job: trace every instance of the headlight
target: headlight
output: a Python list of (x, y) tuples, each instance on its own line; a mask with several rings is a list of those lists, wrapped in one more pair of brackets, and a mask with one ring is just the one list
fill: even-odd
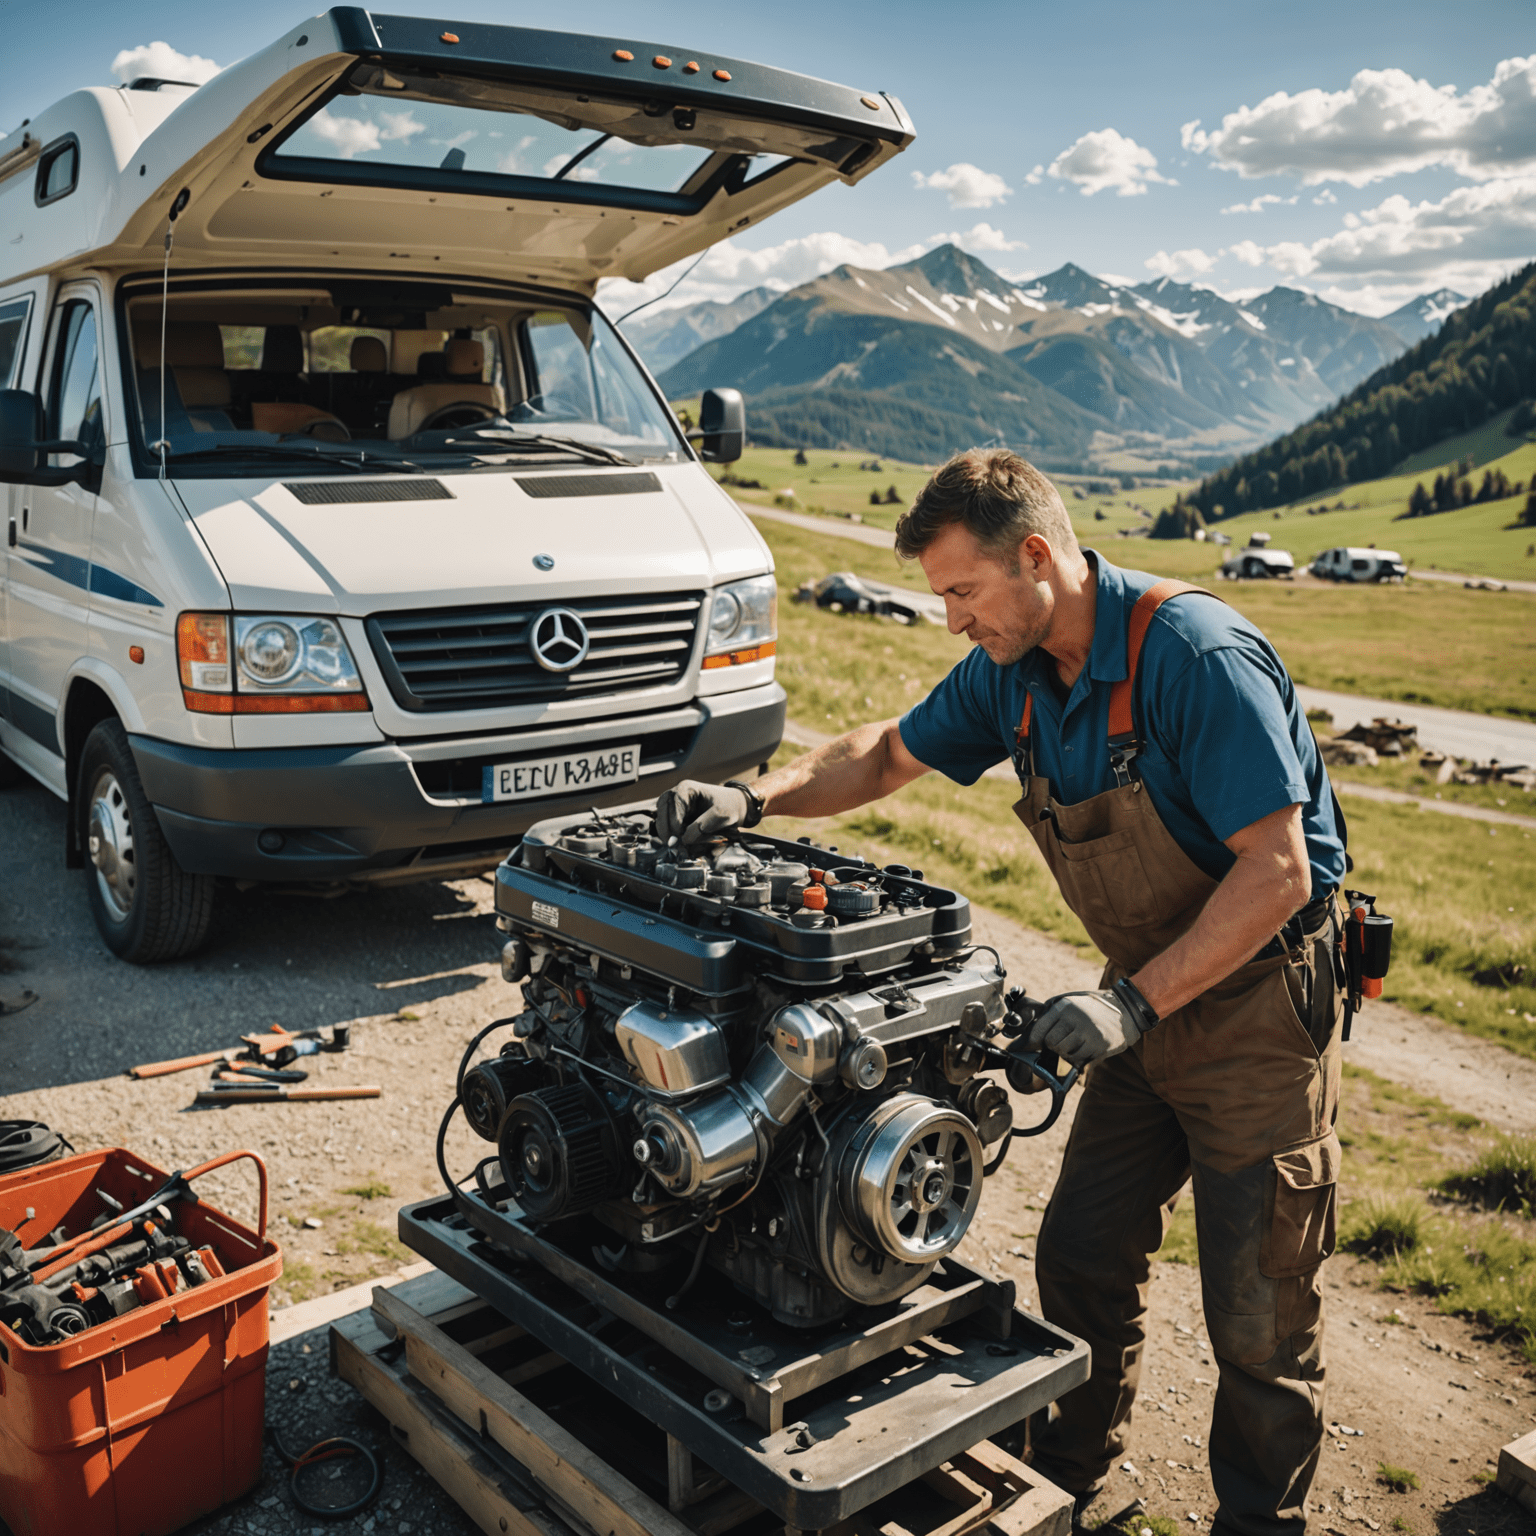
[(286, 615), (235, 616), (219, 613), (183, 613), (177, 620), (178, 660), (186, 707), (198, 713), (291, 713), (321, 711), (366, 711), (369, 706), (362, 682), (338, 624), (330, 618)]
[(712, 598), (704, 666), (709, 669), (763, 659), (774, 654), (776, 641), (777, 587), (774, 576), (770, 574), (732, 583), (717, 589)]

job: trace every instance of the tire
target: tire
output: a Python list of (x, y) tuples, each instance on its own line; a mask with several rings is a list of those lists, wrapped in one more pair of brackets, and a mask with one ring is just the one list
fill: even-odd
[(188, 874), (177, 864), (145, 794), (122, 724), (112, 718), (96, 724), (83, 747), (78, 776), (78, 809), (81, 843), (86, 852), (85, 874), (91, 911), (104, 943), (116, 956), (133, 964), (147, 964), (179, 958), (194, 952), (205, 940), (211, 921), (215, 883), (212, 876)]

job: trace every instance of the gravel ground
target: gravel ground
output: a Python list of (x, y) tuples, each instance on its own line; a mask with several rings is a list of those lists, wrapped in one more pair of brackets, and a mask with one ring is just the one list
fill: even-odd
[[(38, 994), (22, 1012), (0, 1015), (0, 1117), (39, 1117), (67, 1133), (77, 1146), (126, 1145), (171, 1169), (240, 1145), (260, 1152), (272, 1171), (272, 1226), (285, 1251), (285, 1274), (273, 1291), (274, 1307), (339, 1290), (413, 1259), (393, 1238), (396, 1206), (436, 1191), (432, 1143), (463, 1046), (486, 1023), (516, 1011), (518, 993), (500, 980), (488, 882), (474, 879), (322, 901), (270, 892), (225, 893), (210, 943), (198, 958), (173, 966), (136, 970), (113, 961), (98, 941), (85, 906), (82, 875), (62, 869), (62, 810), (40, 789), (0, 794), (0, 941), (19, 969), (0, 977), (0, 1000)], [(1328, 1416), (1365, 1435), (1332, 1435), (1315, 1491), (1319, 1527), (1351, 1535), (1400, 1520), (1407, 1531), (1536, 1536), (1536, 1522), (1475, 1480), (1536, 1417), (1535, 1385), (1515, 1355), (1414, 1299), (1388, 1302), (1368, 1267), (1335, 1260), (1327, 1273), (1333, 1357)], [(1103, 1509), (1110, 1514), (1143, 1497), (1150, 1512), (1207, 1527), (1213, 1508), (1203, 1459), (1214, 1375), (1202, 1348), (1197, 1271), (1167, 1262), (1157, 1265), (1144, 1379), (1129, 1470), (1116, 1470)], [(350, 1525), (379, 1532), (468, 1532), (474, 1528), (391, 1440), (380, 1420), (345, 1386), (328, 1378), (324, 1328), (274, 1347), (268, 1370), (268, 1414), (291, 1446), (306, 1446), (325, 1432), (357, 1433), (380, 1451), (386, 1467), (383, 1501)], [(349, 1054), (307, 1059), (313, 1084), (380, 1084), (379, 1100), (193, 1108), (205, 1071), (139, 1082), (122, 1075), (131, 1064), (223, 1047), (276, 1021), (294, 1029), (351, 1022), (356, 1046)], [(1536, 1101), (1505, 1053), (1399, 1011), (1372, 1007), (1355, 1060), (1499, 1123), (1488, 1108)], [(989, 1190), (961, 1257), (1019, 1281), (1021, 1296), (1033, 1299), (1033, 1240), (1070, 1121), (1070, 1111), (1050, 1134), (1021, 1144)], [(1096, 971), (1065, 947), (982, 912), (977, 937), (997, 945), (1013, 978), (1037, 995), (1093, 983)], [(288, 1502), (282, 1465), (269, 1450), (262, 1486), (195, 1530), (287, 1535), (319, 1528)], [(254, 1181), (239, 1167), (205, 1181), (209, 1198), (247, 1220), (255, 1216)], [(1381, 1459), (1416, 1470), (1424, 1487), (1413, 1495), (1388, 1495), (1373, 1479)], [(465, 1174), (485, 1147), (458, 1124), (449, 1139), (450, 1166)]]

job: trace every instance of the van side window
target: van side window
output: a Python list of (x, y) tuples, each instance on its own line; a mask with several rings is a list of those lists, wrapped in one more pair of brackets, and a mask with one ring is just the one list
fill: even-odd
[(32, 300), (28, 297), (0, 305), (0, 388), (13, 387), (17, 368), (21, 358)]
[(96, 442), (101, 430), (101, 403), (99, 382), (97, 328), (93, 306), (86, 300), (67, 301), (61, 312), (47, 406), (47, 425), (52, 438)]
[(69, 135), (46, 148), (40, 158), (34, 195), (36, 204), (42, 206), (62, 198), (74, 191), (78, 182), (79, 162), (79, 145), (74, 136)]

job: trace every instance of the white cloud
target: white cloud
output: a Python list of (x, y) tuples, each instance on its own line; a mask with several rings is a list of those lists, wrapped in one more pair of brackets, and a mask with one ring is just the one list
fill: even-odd
[(1413, 202), (1398, 194), (1359, 214), (1346, 214), (1341, 230), (1312, 242), (1282, 241), (1262, 248), (1250, 241), (1230, 248), (1229, 254), (1251, 266), (1266, 265), (1290, 280), (1304, 279), (1331, 301), (1369, 313), (1383, 313), (1418, 293), (1445, 286), (1466, 294), (1476, 294), (1528, 260), (1536, 246), (1536, 174), (1458, 187), (1442, 199)]
[(398, 112), (382, 111), (380, 117), (383, 125), (380, 131), (380, 136), (383, 141), (394, 142), (407, 142), (415, 136), (425, 131), (426, 125), (416, 120), (410, 109)]
[(985, 222), (978, 222), (970, 230), (963, 232), (942, 234), (931, 237), (927, 244), (932, 245), (951, 243), (976, 252), (1004, 252), (1028, 248), (1027, 243), (1020, 240), (1011, 240), (1004, 233)]
[(1284, 173), (1299, 176), (1305, 186), (1336, 180), (1358, 187), (1382, 178), (1442, 165), (1470, 179), (1483, 180), (1536, 168), (1536, 55), (1499, 62), (1490, 81), (1462, 93), (1453, 86), (1436, 87), (1399, 69), (1359, 71), (1345, 90), (1330, 92), (1315, 88), (1292, 94), (1282, 91), (1224, 116), (1220, 127), (1205, 133), (1196, 120), (1182, 127), (1183, 146), (1246, 178)]
[(1198, 248), (1188, 248), (1170, 253), (1160, 250), (1144, 261), (1144, 266), (1156, 276), (1179, 278), (1207, 273), (1216, 266), (1222, 253), (1211, 255)]
[(970, 163), (958, 162), (944, 170), (925, 175), (920, 172), (912, 172), (913, 185), (919, 189), (945, 191), (952, 208), (988, 208), (1010, 196), (1013, 190), (999, 174), (985, 171)]
[(378, 151), (381, 140), (381, 132), (378, 124), (354, 118), (332, 116), (327, 107), (315, 115), (306, 126), (316, 136), (335, 147), (341, 159), (350, 160), (357, 154)]
[(1032, 186), (1041, 184), (1044, 174), (1044, 166), (1037, 163), (1024, 178), (1025, 184)]
[(1148, 183), (1176, 184), (1158, 173), (1156, 156), (1149, 150), (1110, 127), (1085, 134), (1053, 160), (1047, 171), (1048, 176), (1077, 184), (1085, 197), (1104, 190), (1114, 190), (1120, 197), (1144, 193)]
[(1260, 213), (1266, 206), (1277, 205), (1291, 205), (1297, 202), (1297, 196), (1283, 198), (1277, 194), (1260, 194), (1247, 203), (1239, 203), (1220, 209), (1221, 214)]
[(118, 52), (110, 66), (112, 75), (126, 85), (136, 78), (145, 77), (188, 82), (200, 85), (218, 73), (221, 67), (213, 61), (196, 55), (183, 54), (164, 41), (157, 41)]
[(1338, 200), (1335, 194), (1329, 189), (1325, 187), (1315, 196), (1311, 200), (1314, 205), (1321, 206), (1336, 204)]

